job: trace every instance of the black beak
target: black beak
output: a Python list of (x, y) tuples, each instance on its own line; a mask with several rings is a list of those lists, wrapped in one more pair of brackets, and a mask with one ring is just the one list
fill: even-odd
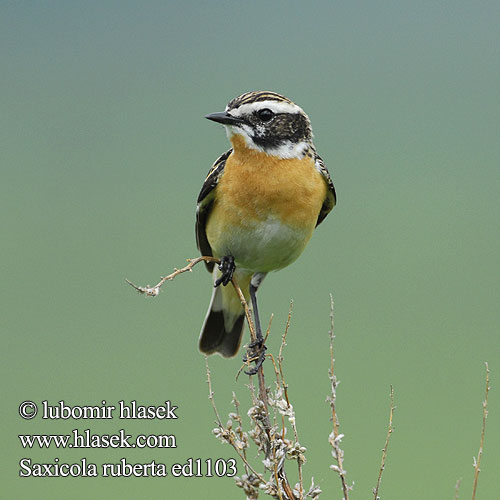
[(238, 125), (244, 122), (239, 118), (231, 116), (228, 112), (218, 112), (216, 113), (212, 113), (205, 116), (207, 119), (226, 125)]

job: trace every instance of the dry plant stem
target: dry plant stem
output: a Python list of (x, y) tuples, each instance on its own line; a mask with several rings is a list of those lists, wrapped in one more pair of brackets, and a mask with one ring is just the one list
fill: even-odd
[[(278, 357), (278, 365), (271, 353), (269, 356), (273, 364), (276, 378), (276, 383), (277, 387), (282, 387), (288, 407), (290, 407), (290, 402), (288, 396), (286, 383), (284, 378), (284, 374), (282, 366), (283, 356), (283, 350), (286, 345), (286, 338), (290, 324), (293, 304), (293, 300), (290, 305), (287, 321), (284, 334), (283, 334)], [(293, 499), (297, 498), (294, 495), (287, 478), (286, 473), (283, 467), (279, 470), (277, 465), (275, 465), (274, 472), (275, 480), (277, 484), (281, 484), (288, 498)], [(299, 457), (297, 459), (298, 466), (299, 482), (300, 487), (299, 492), (299, 500), (303, 500), (303, 486), (302, 463)], [(294, 433), (295, 441), (298, 442), (298, 435), (296, 425), (292, 420), (291, 425)], [(285, 439), (285, 419), (282, 415), (282, 433), (281, 438)], [(281, 497), (281, 493), (278, 489), (278, 493)]]
[(454, 500), (459, 500), (459, 492), (461, 483), (461, 479), (458, 479), (455, 486), (455, 495)]
[[(282, 384), (284, 391), (285, 398), (289, 407), (290, 407), (290, 403), (288, 395), (288, 386), (285, 381), (284, 374), (282, 366), (283, 358), (283, 350), (286, 345), (286, 339), (288, 332), (290, 324), (293, 307), (293, 301), (291, 301), (288, 314), (284, 333), (283, 334), (278, 357), (279, 374), (281, 378)], [(298, 473), (300, 488), (300, 500), (303, 500), (303, 484), (302, 463), (299, 457), (297, 460), (298, 468)], [(298, 442), (298, 434), (296, 425), (295, 420), (291, 423), (294, 434), (295, 441)]]
[[(254, 361), (247, 358), (247, 362), (242, 365), (238, 371), (235, 379), (238, 380), (239, 376), (244, 369), (246, 367), (250, 367), (250, 361)], [(273, 314), (271, 314), (270, 320), (266, 331), (266, 335), (264, 337), (264, 344), (266, 343), (270, 333), (270, 330), (273, 318)], [(268, 353), (270, 354), (266, 354), (266, 357), (270, 357), (275, 365), (274, 360), (272, 354)]]
[(346, 482), (345, 477), (346, 472), (343, 467), (343, 451), (340, 447), (339, 442), (342, 437), (339, 431), (339, 422), (336, 410), (336, 388), (338, 383), (334, 371), (334, 364), (335, 362), (333, 346), (335, 337), (334, 332), (334, 303), (332, 295), (330, 295), (330, 315), (331, 325), (329, 333), (330, 339), (330, 358), (331, 364), (329, 372), (329, 376), (331, 384), (331, 396), (329, 399), (332, 413), (333, 433), (333, 439), (329, 439), (334, 453), (334, 457), (337, 462), (338, 466), (335, 466), (334, 469), (340, 477), (344, 500), (348, 500), (348, 494), (349, 488)]
[[(243, 307), (248, 324), (248, 327), (250, 331), (250, 337), (254, 343), (257, 339), (257, 335), (255, 332), (255, 326), (252, 319), (252, 315), (250, 309), (243, 293), (237, 282), (235, 276), (231, 281)], [(266, 417), (265, 425), (268, 436), (270, 439), (269, 431), (271, 424), (269, 421), (269, 404), (267, 397), (266, 382), (264, 376), (264, 370), (263, 365), (260, 365), (257, 375), (259, 382), (259, 398), (264, 404), (266, 411)]]
[[(130, 285), (140, 293), (149, 296), (158, 296), (161, 286), (166, 282), (172, 280), (178, 275), (185, 272), (191, 272), (193, 267), (202, 261), (209, 262), (220, 263), (220, 260), (211, 256), (202, 256), (192, 259), (187, 259), (188, 265), (180, 269), (175, 269), (174, 272), (162, 278), (156, 285), (143, 287), (126, 280)], [(254, 404), (260, 400), (264, 407), (264, 418), (261, 424), (270, 444), (275, 438), (272, 432), (269, 415), (269, 405), (267, 389), (266, 388), (263, 367), (261, 364), (257, 372), (259, 383), (259, 396), (257, 401), (251, 376), (249, 386)], [(277, 487), (277, 492), (280, 500), (296, 500), (286, 474), (283, 461), (279, 467), (275, 467), (274, 475)], [(257, 338), (255, 328), (250, 309), (242, 291), (237, 282), (236, 278), (233, 275), (232, 284), (237, 294), (244, 309), (245, 315), (250, 329), (251, 342), (255, 342)], [(246, 457), (246, 453), (242, 453), (236, 445), (232, 437), (230, 435), (227, 439), (244, 463), (246, 471), (251, 471), (254, 476), (262, 482), (262, 476), (251, 466)], [(208, 360), (206, 357), (207, 380), (209, 388), (209, 397), (217, 419), (217, 424), (222, 431), (225, 430), (219, 414), (215, 405), (211, 382), (210, 371), (208, 365)], [(267, 446), (266, 458), (269, 458), (268, 454), (271, 447)], [(283, 496), (281, 489), (285, 492), (286, 497)], [(288, 331), (289, 320), (286, 327)], [(246, 362), (250, 364), (251, 359)], [(302, 488), (302, 478), (301, 483)]]
[[(243, 439), (242, 422), (240, 413), (239, 408), (240, 404), (238, 400), (234, 391), (233, 392), (233, 400), (236, 412), (238, 422), (239, 426), (239, 435), (240, 439)], [(244, 467), (245, 465), (245, 471), (247, 475), (249, 474), (249, 470), (245, 462)], [(246, 449), (243, 449), (243, 455), (246, 460), (247, 458)]]
[[(136, 285), (127, 279), (126, 281), (141, 294), (145, 294), (147, 296), (156, 296), (159, 294), (161, 286), (166, 282), (172, 280), (178, 275), (185, 272), (192, 272), (192, 268), (201, 261), (208, 262), (220, 263), (220, 259), (210, 256), (202, 256), (192, 259), (187, 259), (188, 265), (180, 269), (175, 268), (173, 273), (161, 278), (161, 279), (154, 287), (146, 286), (145, 287)], [(243, 293), (238, 285), (234, 275), (232, 279), (232, 284), (239, 297), (244, 310), (249, 327), (252, 342), (256, 341), (256, 334), (254, 325), (249, 307)], [(266, 413), (268, 410), (267, 393), (265, 389), (265, 383), (262, 365), (258, 372), (260, 397), (266, 408)]]
[(374, 490), (374, 500), (379, 500), (380, 497), (378, 495), (379, 489), (381, 482), (382, 475), (385, 468), (385, 464), (389, 442), (391, 436), (394, 429), (392, 424), (393, 420), (393, 416), (395, 408), (394, 403), (394, 392), (391, 384), (390, 391), (390, 398), (391, 404), (389, 420), (388, 430), (386, 439), (384, 447), (382, 451), (382, 456), (380, 468), (376, 486)]
[(478, 453), (477, 459), (478, 460), (474, 459), (474, 464), (475, 470), (473, 488), (472, 496), (472, 500), (475, 500), (478, 481), (480, 469), (480, 464), (483, 451), (485, 433), (486, 425), (486, 421), (488, 413), (487, 408), (488, 400), (488, 396), (490, 388), (489, 383), (489, 368), (488, 363), (485, 363), (486, 369), (486, 379), (485, 398), (482, 404), (483, 408), (482, 430), (481, 431), (480, 445)]
[[(263, 368), (263, 364), (258, 368), (259, 392), (259, 398), (263, 403), (265, 410), (265, 418), (263, 422), (264, 428), (269, 441), (272, 441), (273, 437), (271, 433), (271, 426), (269, 416), (269, 406)], [(240, 301), (244, 309), (249, 326), (252, 342), (256, 341), (255, 327), (251, 315), (250, 309), (242, 291), (233, 275), (232, 283), (240, 299)], [(281, 485), (289, 500), (295, 500), (292, 489), (289, 484), (284, 468), (279, 471), (275, 469), (275, 479), (277, 485)], [(281, 500), (281, 492), (278, 487), (278, 494)]]
[(174, 272), (164, 277), (155, 285), (153, 287), (147, 286), (146, 287), (138, 286), (126, 279), (126, 282), (136, 289), (139, 293), (144, 294), (147, 296), (156, 296), (159, 294), (161, 286), (167, 281), (173, 280), (176, 276), (182, 273), (187, 272), (192, 272), (192, 268), (197, 264), (202, 261), (220, 263), (219, 259), (209, 256), (202, 256), (192, 259), (187, 259), (188, 265), (180, 269), (174, 268)]
[(264, 337), (264, 343), (268, 341), (267, 340), (269, 336), (272, 323), (274, 316), (273, 312), (270, 317), (270, 318), (266, 332), (266, 334)]
[(286, 475), (285, 469), (282, 467), (278, 472), (278, 476), (280, 480), (280, 483), (285, 492), (287, 496), (288, 500), (295, 500), (296, 498), (290, 485)]
[(256, 335), (255, 328), (251, 314), (251, 311), (246, 300), (242, 291), (237, 282), (233, 274), (231, 282), (239, 298), (245, 313), (245, 314), (249, 327), (251, 339), (252, 342), (256, 341)]
[[(288, 394), (288, 386), (285, 382), (283, 373), (282, 364), (283, 358), (282, 353), (284, 348), (286, 344), (286, 339), (288, 332), (290, 324), (293, 307), (293, 301), (291, 301), (290, 304), (287, 320), (284, 333), (282, 337), (282, 341), (280, 347), (278, 358), (279, 371), (282, 382), (283, 387), (286, 401), (289, 406), (290, 404)], [(294, 427), (295, 439), (297, 439), (296, 431)]]
[[(263, 368), (263, 364), (258, 368), (259, 392), (259, 398), (263, 403), (265, 410), (265, 419), (263, 423), (266, 434), (270, 442), (273, 440), (273, 436), (271, 432), (271, 426), (269, 416), (269, 406)], [(282, 487), (288, 499), (283, 498), (280, 490), (278, 487), (278, 493), (280, 500), (296, 500), (287, 477), (284, 467), (283, 466), (278, 470), (276, 466), (274, 472), (276, 484)], [(256, 341), (255, 327), (251, 315), (250, 309), (244, 295), (233, 275), (232, 283), (240, 299), (240, 301), (244, 309), (249, 326), (252, 342)], [(287, 331), (289, 324), (289, 320), (287, 323)], [(302, 486), (302, 479), (301, 481), (301, 488)]]
[[(161, 279), (154, 287), (146, 286), (145, 287), (136, 285), (127, 279), (126, 281), (141, 294), (145, 294), (147, 296), (158, 296), (161, 286), (166, 282), (172, 280), (178, 275), (187, 272), (192, 272), (192, 268), (201, 261), (208, 262), (220, 263), (220, 259), (210, 256), (202, 256), (192, 259), (187, 259), (188, 265), (180, 269), (175, 268), (173, 273), (161, 278)], [(239, 297), (245, 312), (246, 318), (250, 329), (251, 341), (255, 342), (257, 337), (256, 336), (254, 325), (249, 307), (243, 293), (238, 285), (234, 275), (232, 279), (232, 284)], [(267, 392), (265, 388), (265, 381), (262, 366), (261, 366), (258, 371), (260, 398), (264, 404), (266, 409), (266, 413), (268, 413), (268, 407)], [(270, 425), (268, 421), (268, 429)]]
[[(209, 357), (205, 356), (206, 367), (207, 373), (207, 380), (209, 391), (209, 398), (211, 402), (214, 412), (216, 416), (216, 422), (220, 429), (224, 429), (222, 422), (214, 401), (214, 394), (212, 390), (210, 371), (208, 363), (208, 358)], [(246, 468), (251, 471), (254, 476), (261, 479), (261, 475), (254, 469), (240, 450), (236, 447), (234, 441), (230, 440), (230, 444), (240, 457), (244, 463)]]

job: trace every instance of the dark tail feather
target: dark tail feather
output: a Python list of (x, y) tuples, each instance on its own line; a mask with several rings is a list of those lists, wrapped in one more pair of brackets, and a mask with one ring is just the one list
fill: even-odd
[(244, 314), (238, 317), (230, 331), (226, 330), (223, 311), (215, 311), (211, 309), (206, 319), (200, 336), (199, 345), (200, 351), (206, 354), (212, 354), (216, 352), (220, 353), (223, 357), (231, 357), (237, 355), (241, 341), (244, 324)]

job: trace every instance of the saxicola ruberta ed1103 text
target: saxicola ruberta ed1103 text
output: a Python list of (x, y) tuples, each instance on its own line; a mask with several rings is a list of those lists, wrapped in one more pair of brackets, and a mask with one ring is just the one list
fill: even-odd
[(328, 171), (315, 149), (310, 121), (304, 111), (289, 99), (274, 92), (259, 91), (246, 93), (230, 101), (224, 112), (209, 114), (205, 118), (223, 124), (233, 146), (215, 161), (206, 178), (198, 198), (196, 217), (196, 229), (197, 245), (202, 255), (220, 258), (221, 264), (206, 263), (208, 270), (213, 273), (215, 286), (207, 315), (202, 328), (199, 343), (200, 350), (207, 354), (218, 353), (226, 357), (234, 356), (239, 349), (244, 325), (244, 311), (239, 298), (232, 286), (226, 286), (234, 275), (247, 300), (251, 301), (260, 353), (260, 364), (264, 355), (262, 332), (257, 308), (256, 291), (267, 273), (284, 268), (297, 259), (307, 244), (316, 226), (321, 223), (336, 203), (335, 189)]

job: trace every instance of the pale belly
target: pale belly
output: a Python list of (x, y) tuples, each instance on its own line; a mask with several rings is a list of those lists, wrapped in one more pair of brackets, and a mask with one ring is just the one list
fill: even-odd
[(287, 266), (297, 259), (304, 249), (311, 237), (314, 226), (303, 229), (282, 223), (275, 216), (270, 216), (263, 220), (244, 221), (236, 226), (228, 225), (222, 229), (215, 223), (211, 224), (210, 216), (207, 226), (207, 236), (215, 256), (220, 257), (227, 255), (234, 256), (236, 265), (240, 270), (245, 269), (254, 272), (268, 272), (280, 269)]

